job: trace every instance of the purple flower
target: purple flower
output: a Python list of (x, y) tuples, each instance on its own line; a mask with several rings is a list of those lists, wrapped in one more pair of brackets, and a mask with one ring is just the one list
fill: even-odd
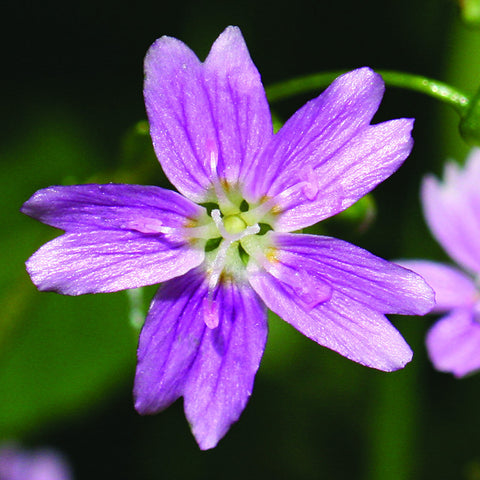
[(23, 212), (67, 232), (39, 249), (27, 262), (28, 271), (38, 288), (72, 295), (114, 291), (165, 282), (155, 295), (139, 340), (138, 361), (134, 391), (136, 408), (142, 415), (158, 412), (183, 395), (186, 416), (202, 450), (214, 447), (241, 414), (250, 395), (267, 339), (267, 307), (314, 341), (364, 365), (389, 372), (402, 367), (412, 358), (411, 350), (384, 313), (423, 314), (433, 306), (433, 292), (418, 275), (335, 238), (292, 233), (346, 209), (391, 174), (402, 164), (412, 148), (411, 119), (398, 119), (375, 125), (369, 124), (385, 91), (381, 77), (365, 67), (339, 77), (325, 92), (296, 112), (277, 134), (273, 134), (271, 116), (258, 71), (253, 65), (239, 28), (228, 27), (215, 42), (205, 62), (201, 63), (192, 51), (176, 38), (162, 37), (150, 48), (145, 61), (145, 99), (154, 147), (165, 173), (181, 194), (151, 186), (119, 185), (84, 185), (47, 188), (36, 193), (23, 207)]
[(422, 199), (425, 218), (432, 233), (448, 254), (466, 273), (460, 269), (446, 264), (423, 260), (401, 261), (403, 265), (421, 274), (436, 292), (436, 305), (433, 311), (439, 313), (447, 313), (430, 330), (425, 340), (431, 361), (438, 370), (452, 373), (457, 377), (461, 377), (480, 368), (480, 293), (478, 287), (480, 272), (480, 151), (476, 149), (472, 151), (463, 170), (454, 161), (446, 164), (443, 184), (432, 176), (425, 177), (422, 187)]
[(13, 445), (5, 445), (0, 448), (0, 480), (71, 480), (72, 476), (70, 470), (65, 461), (57, 452), (47, 449), (43, 449), (29, 452), (21, 449)]

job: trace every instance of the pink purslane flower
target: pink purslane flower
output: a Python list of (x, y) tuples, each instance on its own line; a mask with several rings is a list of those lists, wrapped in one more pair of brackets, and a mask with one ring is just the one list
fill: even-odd
[(250, 57), (239, 28), (229, 27), (217, 39), (203, 64), (185, 44), (174, 38), (162, 37), (151, 46), (145, 61), (145, 98), (155, 152), (167, 176), (180, 193), (153, 186), (108, 184), (100, 185), (55, 186), (39, 191), (22, 207), (24, 213), (67, 232), (42, 247), (27, 262), (28, 270), (37, 288), (72, 295), (114, 291), (165, 282), (155, 295), (140, 337), (134, 392), (136, 409), (143, 414), (156, 413), (183, 396), (186, 416), (201, 449), (213, 448), (245, 408), (265, 346), (267, 335), (267, 307), (309, 338), (363, 365), (386, 371), (400, 369), (411, 359), (412, 351), (384, 313), (424, 314), (433, 306), (433, 293), (419, 275), (379, 258), (358, 247), (334, 238), (294, 233), (346, 209), (390, 175), (402, 164), (412, 148), (412, 119), (401, 119), (370, 125), (385, 90), (381, 77), (365, 67), (339, 77), (325, 92), (296, 112), (277, 134), (273, 134), (271, 115), (259, 74)]
[(448, 254), (462, 269), (447, 264), (424, 260), (401, 261), (403, 265), (421, 274), (436, 292), (436, 305), (433, 311), (439, 313), (446, 313), (430, 330), (426, 339), (427, 348), (431, 361), (438, 370), (452, 373), (458, 378), (480, 369), (480, 293), (479, 289), (480, 267), (480, 150), (474, 149), (470, 155), (464, 168), (459, 167), (454, 161), (446, 164), (443, 184), (432, 176), (426, 176), (421, 191), (425, 218), (432, 233)]
[(49, 449), (42, 449), (31, 451), (24, 450), (14, 445), (3, 445), (0, 449), (0, 480), (70, 480), (73, 478), (70, 470), (64, 458), (54, 451)]

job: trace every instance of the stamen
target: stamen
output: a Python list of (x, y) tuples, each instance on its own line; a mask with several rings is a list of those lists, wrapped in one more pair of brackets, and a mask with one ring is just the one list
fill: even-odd
[(171, 227), (166, 227), (162, 221), (158, 219), (152, 218), (148, 218), (144, 217), (139, 219), (129, 221), (127, 224), (127, 228), (135, 230), (139, 232), (148, 234), (151, 233), (164, 233), (162, 234), (172, 233), (175, 229)]
[(210, 289), (208, 296), (203, 299), (202, 304), (203, 311), (204, 315), (204, 321), (207, 327), (211, 329), (218, 327), (219, 323), (219, 308), (217, 302), (212, 298), (210, 294)]
[[(480, 300), (479, 302), (478, 298), (473, 307), (474, 315), (475, 320), (480, 323)], [(476, 296), (478, 297), (479, 295), (477, 294)]]
[(196, 227), (184, 227), (178, 230), (187, 238), (199, 238), (203, 239), (208, 240), (214, 236), (216, 232), (215, 231), (215, 226), (211, 223), (209, 224)]
[(212, 178), (217, 176), (218, 156), (218, 151), (216, 143), (211, 139), (207, 139), (207, 149), (210, 153), (209, 163), (210, 169), (210, 177), (212, 180)]
[(232, 244), (240, 240), (244, 237), (250, 235), (254, 235), (260, 231), (260, 228), (258, 224), (247, 227), (241, 232), (235, 234), (231, 234), (225, 229), (220, 211), (218, 209), (214, 209), (211, 214), (217, 228), (223, 238), (210, 268), (209, 291), (213, 290), (217, 284), (226, 262), (227, 253)]
[(210, 273), (209, 280), (209, 292), (214, 290), (217, 284), (221, 274), (225, 266), (228, 249), (230, 248), (231, 242), (223, 240), (218, 248), (218, 251), (211, 265), (209, 272)]
[(208, 240), (215, 233), (215, 227), (212, 223), (195, 227), (173, 227), (165, 226), (161, 220), (152, 218), (143, 218), (130, 221), (126, 224), (126, 228), (138, 231), (138, 232), (146, 234), (162, 234), (174, 237), (179, 237), (186, 239), (200, 238)]
[(210, 328), (215, 328), (218, 324), (219, 318), (218, 313), (215, 309), (213, 298), (213, 294), (227, 262), (229, 251), (233, 244), (239, 241), (246, 236), (257, 234), (260, 230), (260, 226), (257, 224), (249, 226), (237, 233), (231, 233), (226, 230), (221, 213), (219, 209), (215, 209), (210, 213), (216, 227), (223, 238), (219, 246), (215, 252), (210, 252), (215, 255), (209, 264), (208, 273), (209, 277), (208, 282), (208, 294), (204, 301), (205, 323)]
[(214, 221), (215, 224), (221, 235), (225, 238), (228, 234), (225, 229), (223, 223), (221, 213), (219, 209), (213, 209), (211, 213), (211, 216)]
[(318, 194), (319, 190), (318, 178), (312, 166), (308, 165), (306, 172), (307, 178), (304, 183), (306, 184), (303, 187), (303, 191), (308, 200), (312, 201), (315, 200)]
[(218, 252), (213, 261), (209, 270), (208, 289), (207, 297), (203, 301), (204, 320), (207, 327), (212, 328), (212, 329), (217, 327), (219, 322), (219, 316), (218, 307), (213, 298), (213, 294), (217, 285), (225, 265), (228, 250), (231, 244), (227, 241), (223, 241), (218, 248)]
[(238, 207), (231, 202), (226, 193), (224, 188), (221, 183), (218, 173), (218, 150), (217, 145), (212, 139), (208, 139), (206, 143), (207, 150), (209, 153), (210, 177), (219, 205), (223, 212), (238, 212)]

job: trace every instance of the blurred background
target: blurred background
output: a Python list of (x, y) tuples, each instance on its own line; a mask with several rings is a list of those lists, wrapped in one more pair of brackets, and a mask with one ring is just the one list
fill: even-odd
[[(461, 22), (458, 4), (452, 0), (354, 1), (299, 0), (292, 1), (226, 0), (168, 2), (145, 0), (126, 2), (104, 0), (28, 2), (21, 0), (2, 6), (2, 108), (0, 138), (2, 234), (0, 238), (0, 440), (16, 440), (28, 447), (51, 446), (66, 454), (78, 479), (238, 479), (255, 475), (263, 478), (396, 480), (409, 479), (480, 479), (479, 411), (480, 375), (460, 380), (434, 371), (426, 356), (423, 338), (434, 317), (391, 317), (416, 353), (413, 362), (400, 372), (387, 374), (361, 367), (309, 341), (279, 319), (271, 317), (269, 341), (250, 401), (240, 420), (213, 451), (200, 452), (184, 418), (181, 401), (154, 417), (141, 417), (133, 410), (132, 389), (138, 331), (131, 325), (142, 318), (155, 289), (116, 294), (69, 297), (37, 292), (24, 270), (24, 261), (42, 244), (59, 233), (17, 212), (34, 191), (52, 184), (119, 181), (164, 185), (165, 180), (153, 155), (148, 137), (136, 125), (145, 118), (142, 94), (142, 60), (151, 42), (165, 34), (182, 39), (204, 59), (212, 42), (228, 24), (240, 26), (265, 85), (310, 73), (367, 66), (428, 75), (473, 93), (480, 85), (480, 30)], [(374, 191), (375, 216), (367, 229), (347, 218), (325, 221), (321, 231), (350, 241), (386, 258), (417, 257), (446, 260), (424, 224), (417, 193), (421, 179), (426, 172), (440, 173), (447, 157), (462, 160), (468, 149), (458, 134), (456, 114), (446, 106), (418, 94), (389, 87), (375, 121), (401, 117), (416, 117), (414, 151), (400, 171)], [(271, 108), (284, 120), (315, 93), (276, 103)]]

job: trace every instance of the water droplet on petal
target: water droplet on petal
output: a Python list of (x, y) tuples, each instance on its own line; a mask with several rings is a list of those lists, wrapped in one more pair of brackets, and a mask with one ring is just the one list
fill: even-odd
[(332, 294), (332, 287), (326, 282), (302, 269), (283, 268), (277, 264), (275, 271), (269, 271), (278, 279), (291, 287), (302, 308), (308, 312), (318, 305), (330, 299)]
[(130, 221), (127, 225), (127, 228), (135, 230), (139, 232), (148, 234), (151, 233), (165, 233), (171, 230), (171, 228), (165, 227), (162, 221), (158, 219), (152, 218), (141, 218)]
[(311, 166), (306, 167), (306, 179), (303, 187), (303, 191), (308, 200), (312, 201), (315, 200), (319, 192), (319, 185), (317, 175)]
[(300, 279), (298, 287), (295, 291), (307, 309), (310, 310), (329, 299), (331, 296), (331, 287), (326, 283), (311, 279), (311, 276), (304, 271), (300, 271)]

